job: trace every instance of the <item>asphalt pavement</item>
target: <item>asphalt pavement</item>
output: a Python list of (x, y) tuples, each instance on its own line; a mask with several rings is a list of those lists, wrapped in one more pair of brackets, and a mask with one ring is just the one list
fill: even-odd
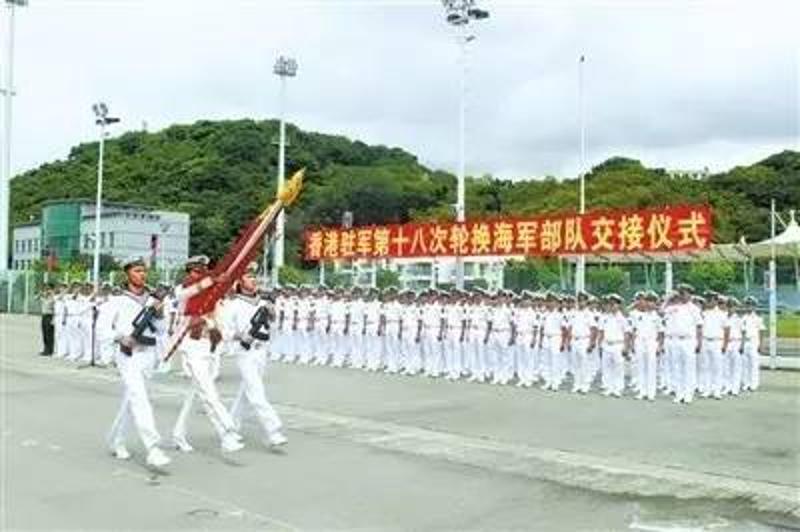
[[(755, 394), (719, 401), (705, 400), (683, 407), (662, 398), (654, 403), (552, 392), (370, 373), (346, 369), (270, 364), (267, 379), (268, 394), (287, 425), (288, 447), (277, 452), (261, 444), (254, 423), (245, 425), (246, 449), (224, 456), (199, 405), (190, 422), (190, 437), (196, 451), (188, 455), (168, 451), (174, 460), (165, 474), (146, 469), (138, 439), (131, 437), (132, 461), (118, 461), (109, 455), (103, 439), (118, 406), (120, 385), (114, 369), (88, 368), (35, 355), (39, 348), (35, 318), (3, 315), (0, 319), (0, 386), (2, 442), (2, 529), (21, 530), (604, 530), (774, 530), (800, 528), (800, 372), (764, 371), (762, 389)], [(176, 371), (151, 382), (151, 395), (161, 435), (168, 436), (188, 382)], [(219, 387), (228, 403), (237, 386), (235, 366), (227, 359)]]

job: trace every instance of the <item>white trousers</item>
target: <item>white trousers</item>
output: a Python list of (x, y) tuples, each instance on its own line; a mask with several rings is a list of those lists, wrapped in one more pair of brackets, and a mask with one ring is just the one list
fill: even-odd
[(726, 391), (733, 394), (739, 394), (742, 388), (743, 368), (743, 357), (741, 353), (741, 342), (738, 340), (730, 340), (728, 346), (727, 355), (728, 365), (728, 374), (725, 387)]
[(589, 339), (577, 339), (572, 341), (572, 349), (574, 365), (574, 374), (573, 391), (588, 391), (591, 385), (592, 375), (588, 355)]
[(107, 437), (110, 447), (124, 445), (131, 419), (145, 448), (149, 449), (158, 444), (160, 437), (156, 427), (152, 408), (148, 395), (145, 383), (150, 374), (156, 355), (153, 349), (136, 350), (132, 356), (127, 356), (117, 349), (115, 353), (115, 359), (123, 387), (123, 395), (120, 407)]
[(485, 378), (485, 369), (483, 351), (483, 342), (478, 333), (473, 333), (467, 336), (465, 343), (466, 361), (466, 367), (472, 377), (482, 380)]
[(657, 381), (657, 372), (658, 368), (657, 353), (658, 346), (657, 339), (637, 339), (635, 349), (637, 361), (638, 378), (637, 378), (639, 394), (649, 399), (654, 399), (656, 395)]
[(82, 330), (80, 320), (77, 318), (68, 318), (65, 329), (67, 342), (67, 353), (66, 357), (70, 360), (77, 361), (83, 357), (85, 349), (84, 343), (85, 341), (85, 337)]
[(603, 344), (602, 361), (602, 376), (603, 386), (606, 392), (613, 394), (621, 394), (624, 389), (624, 360), (622, 355), (623, 343), (619, 343), (611, 344), (607, 343)]
[(419, 373), (423, 369), (424, 351), (424, 336), (417, 342), (415, 335), (414, 337), (406, 340), (405, 344), (407, 352), (406, 355), (405, 374), (412, 375)]
[(61, 319), (54, 315), (54, 357), (61, 358), (67, 356), (68, 352), (68, 342), (67, 342), (65, 326), (61, 323)]
[(424, 346), (424, 366), (425, 374), (432, 377), (437, 377), (441, 374), (443, 366), (442, 361), (442, 342), (435, 336), (423, 336)]
[(506, 384), (513, 378), (514, 372), (515, 346), (509, 346), (509, 337), (507, 333), (500, 334), (494, 333), (490, 341), (490, 346), (494, 356), (495, 365), (493, 382), (497, 384)]
[(675, 354), (678, 369), (676, 394), (677, 398), (686, 401), (691, 401), (697, 386), (697, 356), (695, 347), (697, 342), (693, 339), (676, 339), (674, 346), (674, 356)]
[(755, 390), (759, 387), (760, 381), (760, 370), (759, 361), (758, 342), (749, 341), (745, 341), (743, 345), (743, 354), (742, 358), (743, 368), (743, 385), (745, 389)]
[(210, 352), (210, 342), (205, 339), (194, 340), (186, 337), (182, 344), (184, 370), (188, 372), (192, 380), (192, 386), (187, 392), (180, 412), (173, 429), (173, 438), (178, 439), (185, 439), (187, 432), (187, 424), (195, 396), (199, 398), (212, 425), (221, 438), (226, 432), (235, 431), (235, 425), (231, 416), (223, 404), (216, 387), (215, 380), (219, 373), (220, 363), (218, 356)]
[(521, 336), (521, 342), (517, 347), (516, 373), (519, 380), (522, 384), (528, 385), (532, 385), (536, 377), (536, 348), (531, 346), (532, 339), (526, 335)]
[(462, 369), (461, 358), (461, 346), (462, 344), (455, 335), (447, 335), (442, 343), (444, 364), (445, 364), (444, 370), (450, 379), (456, 379), (460, 378)]
[(331, 365), (335, 367), (341, 367), (344, 365), (347, 358), (349, 342), (349, 338), (341, 332), (332, 332), (330, 336), (331, 338), (331, 348), (332, 354), (331, 361)]
[(542, 376), (546, 386), (559, 387), (561, 383), (560, 357), (562, 356), (561, 347), (561, 338), (558, 336), (545, 336), (542, 340), (542, 346), (541, 351), (542, 355)]
[(386, 371), (390, 373), (396, 373), (402, 370), (401, 359), (401, 341), (398, 337), (400, 330), (395, 326), (393, 327), (387, 327), (386, 334), (384, 338), (384, 356), (386, 367)]
[(263, 378), (265, 373), (268, 354), (265, 349), (258, 349), (254, 346), (251, 350), (236, 349), (236, 358), (241, 380), (236, 396), (231, 409), (231, 415), (237, 428), (241, 427), (241, 422), (248, 406), (252, 411), (265, 434), (269, 436), (280, 430), (282, 426), (282, 422), (266, 396)]
[(368, 330), (368, 334), (364, 337), (365, 341), (365, 353), (366, 369), (375, 371), (379, 369), (381, 366), (383, 358), (383, 352), (384, 336), (378, 336), (376, 332), (370, 333)]
[(674, 392), (678, 397), (680, 389), (682, 391), (684, 374), (682, 363), (682, 357), (681, 350), (678, 343), (687, 341), (677, 338), (673, 338), (669, 343), (668, 355), (669, 359), (668, 367), (669, 383), (668, 392)]

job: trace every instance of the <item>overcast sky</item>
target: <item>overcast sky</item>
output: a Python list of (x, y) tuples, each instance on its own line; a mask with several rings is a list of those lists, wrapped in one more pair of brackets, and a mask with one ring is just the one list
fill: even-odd
[[(459, 55), (453, 31), (445, 22), (441, 1), (402, 1), (93, 0), (30, 0), (30, 6), (17, 11), (13, 168), (19, 172), (65, 156), (71, 146), (97, 137), (90, 105), (103, 99), (123, 121), (114, 132), (146, 127), (151, 131), (200, 119), (263, 118), (278, 116), (278, 79), (271, 73), (275, 58), (283, 52), (298, 59), (298, 77), (289, 81), (288, 119), (305, 129), (346, 135), (354, 139), (406, 148), (432, 167), (455, 171), (457, 164)], [(491, 12), (491, 18), (468, 26), (474, 35), (468, 59), (467, 173), (516, 178), (575, 175), (579, 170), (578, 57), (585, 53), (586, 116), (589, 166), (616, 154), (639, 158), (652, 167), (724, 169), (753, 162), (780, 149), (798, 149), (800, 42), (800, 2), (672, 1), (569, 1), (504, 2), (487, 0), (479, 4)], [(0, 31), (5, 45), (6, 24)]]

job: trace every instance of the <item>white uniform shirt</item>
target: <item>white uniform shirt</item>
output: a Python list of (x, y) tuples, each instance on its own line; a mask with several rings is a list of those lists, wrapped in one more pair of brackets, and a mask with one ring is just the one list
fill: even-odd
[(535, 330), (539, 327), (539, 318), (538, 313), (534, 308), (524, 307), (516, 311), (517, 335), (517, 343), (527, 347), (530, 346), (535, 334)]
[(483, 337), (485, 334), (488, 319), (486, 313), (486, 306), (481, 303), (479, 304), (470, 304), (467, 310), (467, 317), (469, 321), (469, 333), (472, 339), (476, 341), (482, 341)]
[(712, 308), (702, 312), (703, 337), (706, 339), (717, 340), (722, 341), (723, 337), (725, 324), (727, 320), (727, 313), (718, 307)]
[(743, 321), (741, 316), (734, 312), (728, 315), (725, 323), (725, 327), (729, 328), (729, 341), (741, 341), (743, 334)]
[(755, 342), (757, 346), (760, 341), (760, 332), (765, 330), (766, 328), (763, 318), (756, 313), (751, 312), (743, 316), (743, 339), (748, 342)]
[(703, 320), (700, 309), (694, 303), (682, 303), (674, 305), (673, 313), (670, 317), (670, 323), (669, 327), (674, 331), (674, 335), (682, 339), (696, 338), (696, 330), (698, 325), (702, 325)]
[(510, 340), (512, 333), (512, 321), (515, 319), (512, 307), (505, 305), (493, 306), (488, 309), (489, 317), (492, 323), (492, 337), (500, 342), (504, 342)]
[(452, 304), (443, 305), (443, 317), (445, 321), (444, 337), (453, 340), (458, 340), (461, 334), (463, 314), (459, 305)]
[(562, 328), (567, 325), (564, 314), (558, 310), (546, 310), (543, 315), (542, 318), (541, 334), (545, 337), (560, 337), (562, 334)]
[(400, 332), (400, 321), (403, 316), (404, 306), (397, 301), (392, 301), (383, 305), (383, 314), (385, 318), (386, 327), (385, 328), (385, 334), (390, 337), (397, 338)]
[[(102, 331), (98, 331), (98, 338), (105, 342), (118, 342), (124, 337), (133, 334), (133, 322), (145, 305), (151, 304), (154, 300), (146, 293), (140, 296), (127, 291), (120, 295), (111, 297), (108, 304), (109, 316), (108, 325)], [(157, 331), (146, 331), (145, 335), (155, 338), (160, 330), (164, 325), (163, 320), (159, 319), (153, 321)], [(150, 346), (135, 344), (132, 349), (134, 354), (155, 349), (155, 346)]]
[(591, 329), (597, 327), (597, 317), (596, 313), (588, 309), (584, 308), (585, 309), (577, 309), (572, 311), (569, 316), (568, 326), (571, 326), (571, 332), (572, 340), (587, 341), (591, 338)]
[[(238, 295), (227, 301), (222, 312), (221, 329), (224, 340), (231, 343), (232, 351), (237, 354), (244, 354), (250, 352), (240, 345), (240, 341), (249, 335), (252, 327), (251, 320), (260, 306), (265, 306), (264, 302), (255, 297), (251, 297), (242, 295)], [(253, 340), (251, 346), (251, 350), (258, 351), (266, 350), (267, 346), (267, 342), (258, 340)]]
[(330, 329), (329, 334), (342, 334), (345, 322), (345, 310), (344, 301), (340, 300), (335, 300), (330, 303), (327, 311), (330, 321)]
[(605, 314), (600, 318), (599, 327), (603, 332), (603, 342), (607, 344), (619, 344), (624, 342), (626, 332), (629, 332), (629, 322), (625, 315), (620, 311), (610, 314)]
[(365, 303), (364, 313), (366, 324), (366, 335), (376, 335), (380, 324), (380, 317), (382, 313), (382, 303), (376, 300), (372, 300)]
[(422, 312), (423, 328), (424, 334), (429, 337), (438, 338), (441, 331), (442, 307), (439, 303), (427, 303), (423, 308)]
[(658, 338), (658, 334), (664, 331), (663, 320), (656, 311), (639, 311), (631, 320), (631, 325), (636, 341), (654, 341)]

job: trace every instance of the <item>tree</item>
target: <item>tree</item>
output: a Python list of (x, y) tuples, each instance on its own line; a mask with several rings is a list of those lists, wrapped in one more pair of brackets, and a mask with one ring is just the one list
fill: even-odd
[(735, 267), (731, 262), (694, 262), (690, 264), (686, 277), (686, 281), (700, 291), (704, 291), (708, 290), (720, 292), (727, 292), (735, 278)]
[(560, 284), (560, 279), (558, 271), (557, 261), (549, 260), (539, 260), (530, 259), (522, 261), (512, 261), (506, 265), (503, 276), (504, 284), (504, 288), (518, 292), (524, 290), (548, 290), (556, 288)]
[(307, 272), (291, 265), (283, 265), (279, 271), (279, 281), (282, 286), (291, 285), (300, 286), (306, 284), (310, 281), (310, 277)]
[(588, 290), (594, 293), (600, 294), (621, 293), (626, 283), (626, 275), (624, 270), (618, 266), (610, 266), (608, 267), (587, 267), (586, 276), (586, 282)]
[(376, 273), (376, 286), (380, 289), (391, 288), (389, 287), (399, 288), (401, 284), (400, 281), (400, 277), (398, 273), (394, 271), (386, 269), (379, 269)]

